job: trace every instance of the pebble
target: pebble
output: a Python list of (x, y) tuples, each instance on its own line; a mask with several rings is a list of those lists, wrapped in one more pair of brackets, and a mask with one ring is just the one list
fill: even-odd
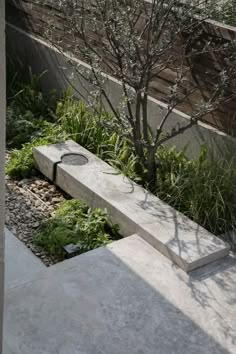
[(46, 255), (48, 254), (33, 242), (38, 229), (44, 220), (53, 216), (57, 207), (58, 203), (65, 199), (63, 194), (57, 190), (56, 186), (52, 185), (47, 181), (38, 177), (30, 179), (23, 179), (19, 182), (13, 180), (8, 177), (6, 179), (6, 213), (5, 219), (7, 226), (15, 236), (19, 239), (38, 257), (43, 261), (46, 266), (49, 266), (58, 262), (58, 260)]
[[(21, 180), (18, 184), (19, 186), (23, 186), (28, 183), (28, 179), (25, 179)], [(9, 180), (9, 177), (8, 178)]]
[(40, 225), (40, 223), (38, 222), (34, 222), (36, 223), (32, 224), (33, 229), (34, 228), (38, 228)]
[(35, 203), (34, 203), (36, 207), (42, 206), (41, 205), (42, 203), (37, 199), (36, 199)]
[(49, 191), (54, 193), (55, 191), (56, 193), (56, 186), (50, 186), (49, 189)]
[(5, 218), (6, 223), (9, 224), (10, 222), (10, 217), (7, 215)]
[(62, 201), (61, 198), (55, 198), (57, 197), (53, 198), (52, 197), (52, 202), (53, 204), (60, 203)]

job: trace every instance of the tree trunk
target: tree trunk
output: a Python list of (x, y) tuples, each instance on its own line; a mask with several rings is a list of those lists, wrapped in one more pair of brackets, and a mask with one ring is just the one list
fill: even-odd
[(137, 94), (136, 101), (135, 121), (134, 123), (133, 134), (135, 150), (136, 154), (138, 155), (142, 162), (144, 162), (144, 152), (143, 147), (141, 143), (142, 136), (141, 133), (141, 103), (142, 101), (141, 92), (138, 91), (136, 94)]
[(148, 169), (147, 177), (147, 181), (149, 190), (153, 193), (155, 193), (156, 189), (156, 173), (157, 167), (156, 156), (156, 150), (155, 148), (151, 148), (149, 151), (147, 163), (147, 171)]
[(144, 140), (147, 142), (149, 141), (148, 136), (148, 121), (147, 116), (148, 118), (147, 109), (147, 93), (145, 93), (142, 99), (142, 127)]

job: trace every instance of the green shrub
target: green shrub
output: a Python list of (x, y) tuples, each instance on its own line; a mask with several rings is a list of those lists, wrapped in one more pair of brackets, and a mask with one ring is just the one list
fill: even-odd
[[(25, 103), (21, 92), (12, 99), (7, 111), (7, 133), (8, 147), (18, 147), (22, 145), (22, 149), (12, 151), (5, 171), (13, 178), (19, 179), (30, 176), (34, 168), (32, 152), (35, 146), (53, 143), (71, 138), (116, 168), (131, 179), (145, 187), (146, 170), (136, 155), (132, 143), (125, 139), (109, 114), (105, 113), (97, 114), (88, 109), (84, 103), (76, 101), (68, 92), (57, 104), (56, 109), (52, 110), (43, 95), (39, 94), (39, 88), (33, 78), (31, 84), (24, 88), (28, 98)], [(219, 235), (236, 228), (236, 170), (224, 161), (208, 161), (206, 148), (203, 147), (199, 158), (195, 160), (188, 160), (183, 151), (177, 153), (176, 149), (162, 146), (157, 153), (158, 167), (156, 176), (157, 180), (157, 186), (156, 195), (175, 208), (213, 233)], [(77, 231), (73, 228), (72, 230), (68, 229), (67, 236), (73, 238), (77, 238)], [(46, 120), (57, 119), (57, 124), (52, 124)], [(16, 85), (12, 85), (15, 91), (20, 88)], [(62, 223), (61, 228), (66, 226)]]
[(52, 112), (55, 111), (56, 105), (56, 91), (44, 92), (42, 91), (40, 81), (42, 77), (47, 73), (45, 71), (40, 75), (34, 75), (29, 67), (28, 73), (24, 76), (16, 70), (16, 64), (8, 57), (7, 68), (7, 100), (8, 106), (10, 106), (18, 113), (25, 114), (25, 112), (29, 111), (33, 114), (35, 118), (42, 116), (46, 119), (52, 119)]
[(126, 139), (122, 138), (119, 129), (109, 113), (103, 112), (100, 115), (89, 110), (83, 102), (74, 100), (70, 93), (71, 92), (66, 92), (64, 98), (58, 102), (57, 106), (56, 115), (62, 128), (70, 137), (72, 139), (87, 149), (122, 172), (123, 174), (137, 182), (140, 182), (143, 169), (135, 153), (135, 151), (131, 143)]
[(184, 214), (216, 235), (220, 235), (232, 229), (236, 228), (236, 172), (235, 168), (223, 160), (211, 161), (207, 158), (207, 150), (203, 146), (201, 153), (198, 159), (194, 160), (188, 160), (182, 152), (178, 152), (174, 149), (161, 148), (158, 155), (160, 164), (157, 171), (158, 189), (156, 193), (160, 198)]
[[(210, 0), (212, 1), (212, 17), (213, 19), (231, 26), (236, 26), (236, 4), (235, 0), (226, 0), (219, 4), (214, 0)], [(219, 8), (220, 6), (220, 10), (219, 12)]]
[[(185, 155), (184, 151), (179, 152), (174, 148), (166, 147), (162, 146), (157, 153), (158, 166), (157, 173), (157, 186), (156, 195), (161, 199), (204, 227), (215, 234), (219, 235), (231, 229), (236, 228), (236, 174), (235, 169), (224, 161), (212, 161), (208, 160), (206, 147), (204, 145), (198, 159), (194, 160), (188, 160)], [(70, 96), (66, 96), (58, 105), (57, 113), (62, 126), (72, 137), (76, 141), (119, 170), (133, 180), (146, 187), (145, 179), (146, 175), (145, 169), (136, 156), (135, 151), (131, 143), (120, 136), (118, 131), (111, 133), (106, 129), (107, 125), (112, 128), (112, 118), (108, 115), (98, 116), (90, 112), (82, 102), (78, 103)]]
[(6, 118), (6, 139), (8, 148), (19, 148), (24, 144), (39, 136), (41, 131), (47, 129), (47, 122), (53, 122), (55, 114), (56, 105), (55, 94), (51, 92), (47, 94), (43, 93), (40, 87), (40, 80), (41, 76), (34, 76), (30, 71), (29, 79), (27, 80), (22, 77), (17, 78), (19, 75), (11, 69), (13, 64), (9, 64), (10, 70), (8, 70), (8, 102)]
[(101, 209), (90, 209), (87, 205), (80, 201), (76, 200), (71, 200), (63, 203), (56, 212), (55, 216), (45, 222), (42, 227), (36, 238), (36, 244), (45, 249), (49, 254), (62, 259), (63, 257), (63, 246), (70, 244), (70, 243), (79, 245), (82, 253), (107, 244), (113, 239), (118, 239), (118, 229), (116, 225), (111, 225), (108, 219), (107, 213)]
[(34, 147), (42, 145), (52, 144), (58, 142), (63, 141), (68, 138), (61, 129), (61, 128), (54, 124), (46, 122), (44, 122), (44, 128), (38, 133), (38, 137), (35, 137), (31, 142), (23, 144), (22, 149), (16, 149), (12, 150), (10, 154), (9, 159), (6, 165), (6, 172), (11, 178), (18, 179), (22, 179), (30, 176), (34, 171), (34, 166), (33, 151)]
[(15, 111), (10, 107), (7, 108), (6, 117), (6, 135), (7, 147), (11, 149), (13, 148), (20, 149), (22, 145), (38, 137), (43, 137), (48, 128), (48, 122), (42, 117), (35, 118), (35, 117), (31, 111), (27, 111), (23, 114), (17, 115)]
[(110, 121), (110, 117), (107, 113), (103, 113), (99, 116), (90, 111), (82, 101), (77, 101), (71, 96), (70, 92), (67, 92), (64, 97), (57, 105), (56, 114), (62, 127), (71, 138), (75, 141), (88, 149), (94, 153), (100, 156), (103, 154), (103, 148), (107, 149), (107, 145), (110, 135), (104, 127), (105, 123)]

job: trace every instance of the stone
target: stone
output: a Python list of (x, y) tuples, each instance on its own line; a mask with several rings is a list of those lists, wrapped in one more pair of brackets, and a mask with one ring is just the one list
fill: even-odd
[(51, 199), (51, 194), (48, 192), (47, 191), (44, 195), (44, 199), (47, 200)]
[[(47, 181), (36, 179), (29, 179), (27, 185), (30, 189), (33, 183), (36, 193), (32, 194), (26, 189), (22, 188), (18, 188), (18, 183), (15, 181), (6, 181), (6, 196), (5, 200), (6, 212), (6, 222), (8, 226), (19, 240), (23, 242), (31, 251), (39, 257), (42, 258), (41, 253), (42, 249), (34, 245), (34, 237), (31, 237), (36, 234), (36, 230), (40, 227), (42, 220), (51, 216), (50, 214), (54, 212), (56, 208), (56, 204), (48, 203), (48, 205), (38, 199), (43, 193), (43, 189), (38, 189), (45, 181), (45, 190), (50, 194), (50, 198), (54, 196), (63, 200), (62, 194), (58, 190), (55, 194), (47, 189), (51, 186)], [(53, 260), (45, 254), (44, 263), (51, 264), (58, 262), (58, 259)]]
[(28, 179), (22, 179), (18, 184), (19, 186), (23, 186), (27, 184), (29, 181)]
[(39, 200), (36, 200), (35, 202), (35, 206), (37, 206), (37, 207), (41, 205), (43, 203)]
[[(54, 177), (56, 184), (74, 198), (82, 199), (91, 207), (97, 207), (106, 208), (110, 218), (113, 222), (118, 224), (122, 235), (127, 236), (138, 232), (144, 239), (187, 272), (202, 266), (227, 255), (230, 249), (229, 245), (213, 235), (162, 201), (161, 200), (119, 173), (113, 168), (79, 145), (72, 141), (68, 141), (64, 143), (34, 148), (36, 149), (34, 154), (36, 162), (42, 173), (46, 173), (54, 171)], [(80, 166), (76, 166), (60, 163), (62, 155), (69, 151), (80, 153), (88, 158), (88, 163)]]
[(52, 193), (55, 193), (56, 191), (56, 186), (53, 185), (49, 187), (49, 191)]
[(34, 228), (38, 228), (40, 225), (40, 223), (38, 222), (34, 222), (36, 223), (32, 224), (33, 229)]
[(30, 274), (34, 274), (39, 272), (45, 268), (42, 262), (30, 252), (28, 248), (21, 242), (7, 229), (5, 229), (5, 233), (6, 257), (5, 256), (6, 264), (6, 270), (5, 274), (7, 287), (13, 282), (18, 279)]
[[(49, 354), (57, 353), (62, 354), (176, 354), (235, 354), (236, 308), (235, 304), (236, 282), (236, 259), (231, 255), (191, 273), (187, 274), (138, 236), (133, 235), (129, 237), (57, 264), (49, 268), (45, 268), (37, 274), (27, 275), (8, 285), (6, 293), (5, 304), (4, 340), (13, 354), (34, 354), (38, 353)], [(4, 347), (3, 354), (9, 354)]]
[[(53, 181), (54, 179), (54, 169), (55, 165), (61, 161), (61, 158), (63, 153), (74, 152), (78, 148), (77, 144), (71, 141), (60, 144), (39, 147), (34, 149), (34, 156), (36, 163), (37, 168), (50, 180)], [(51, 156), (48, 158), (47, 160), (47, 156)]]
[(63, 200), (61, 198), (53, 197), (52, 199), (52, 203), (55, 204), (59, 203)]

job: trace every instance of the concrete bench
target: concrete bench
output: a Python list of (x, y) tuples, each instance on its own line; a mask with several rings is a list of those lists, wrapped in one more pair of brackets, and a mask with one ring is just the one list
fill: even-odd
[(187, 272), (229, 255), (230, 246), (162, 201), (136, 184), (90, 152), (74, 142), (70, 140), (64, 143), (34, 148), (34, 156), (37, 167), (43, 174), (74, 198), (82, 199), (92, 207), (106, 208), (112, 222), (117, 223), (123, 236), (127, 236), (137, 233), (151, 245)]

